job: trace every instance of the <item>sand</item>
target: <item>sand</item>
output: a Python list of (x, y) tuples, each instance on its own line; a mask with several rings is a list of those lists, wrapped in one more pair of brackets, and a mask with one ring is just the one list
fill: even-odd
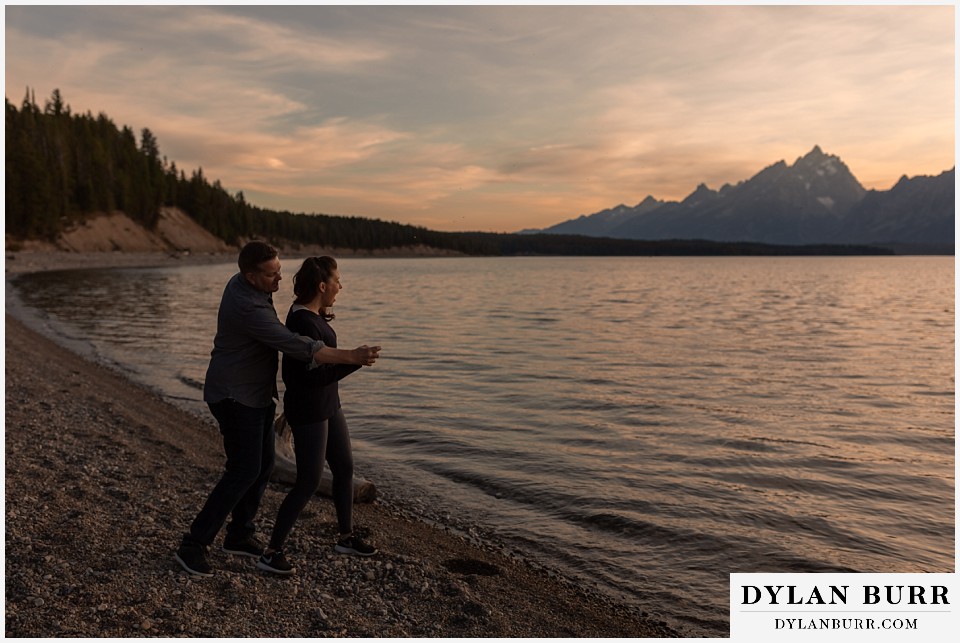
[[(419, 522), (403, 511), (377, 503), (356, 506), (356, 522), (382, 552), (368, 559), (337, 555), (332, 549), (336, 518), (329, 499), (318, 497), (312, 501), (289, 539), (287, 553), (299, 568), (292, 578), (280, 578), (255, 570), (252, 560), (222, 553), (219, 539), (211, 549), (212, 579), (187, 576), (172, 557), (180, 538), (220, 474), (223, 456), (215, 425), (168, 404), (157, 394), (38, 335), (9, 315), (5, 315), (6, 433), (6, 635), (12, 637), (179, 637), (616, 637), (665, 638), (679, 635), (653, 616), (607, 598), (491, 546), (471, 542), (446, 527)], [(117, 265), (162, 265), (185, 260), (167, 254), (7, 252), (7, 273), (67, 267)], [(267, 533), (287, 488), (273, 482), (266, 492), (260, 514), (260, 531)], [(209, 255), (211, 261), (229, 257)]]

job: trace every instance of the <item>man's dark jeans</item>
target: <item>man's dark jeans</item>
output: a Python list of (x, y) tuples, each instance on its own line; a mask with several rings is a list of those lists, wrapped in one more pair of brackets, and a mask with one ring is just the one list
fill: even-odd
[(230, 399), (208, 405), (220, 426), (226, 457), (225, 471), (192, 524), (189, 533), (184, 536), (184, 542), (210, 546), (229, 515), (231, 520), (226, 529), (226, 539), (235, 540), (253, 535), (256, 530), (254, 520), (273, 468), (275, 451), (274, 425), (275, 403), (265, 408), (251, 408)]

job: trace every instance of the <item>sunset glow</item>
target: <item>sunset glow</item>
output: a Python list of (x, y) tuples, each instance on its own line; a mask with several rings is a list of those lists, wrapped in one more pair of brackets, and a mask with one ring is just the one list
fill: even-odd
[(18, 106), (29, 86), (40, 104), (57, 88), (74, 112), (106, 113), (117, 125), (153, 131), (163, 155), (188, 172), (201, 166), (206, 177), (263, 208), (380, 218), (445, 230), (513, 231), (543, 227), (620, 204), (635, 205), (649, 195), (662, 200), (682, 200), (702, 182), (713, 188), (745, 180), (779, 159), (791, 163), (817, 145), (842, 159), (866, 188), (890, 189), (901, 176), (935, 175), (954, 166), (954, 8), (952, 4), (935, 6), (290, 6), (6, 6), (6, 98)]

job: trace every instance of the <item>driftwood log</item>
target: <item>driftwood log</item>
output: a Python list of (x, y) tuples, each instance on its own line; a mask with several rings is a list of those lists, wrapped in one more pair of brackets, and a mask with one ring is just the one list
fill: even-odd
[[(273, 481), (291, 485), (296, 482), (296, 464), (292, 431), (283, 414), (280, 414), (275, 423), (275, 446), (276, 453), (274, 470), (272, 476)], [(358, 503), (369, 503), (374, 501), (376, 497), (376, 488), (373, 483), (362, 478), (354, 477), (354, 501)], [(329, 467), (325, 464), (322, 471), (320, 488), (318, 494), (328, 497), (332, 497), (332, 477)]]

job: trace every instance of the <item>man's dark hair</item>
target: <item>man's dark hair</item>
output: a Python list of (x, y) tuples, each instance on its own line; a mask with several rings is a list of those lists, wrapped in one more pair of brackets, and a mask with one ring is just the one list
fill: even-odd
[(244, 245), (239, 254), (238, 261), (238, 265), (241, 273), (246, 273), (255, 271), (260, 264), (278, 257), (278, 250), (266, 242), (254, 240)]

